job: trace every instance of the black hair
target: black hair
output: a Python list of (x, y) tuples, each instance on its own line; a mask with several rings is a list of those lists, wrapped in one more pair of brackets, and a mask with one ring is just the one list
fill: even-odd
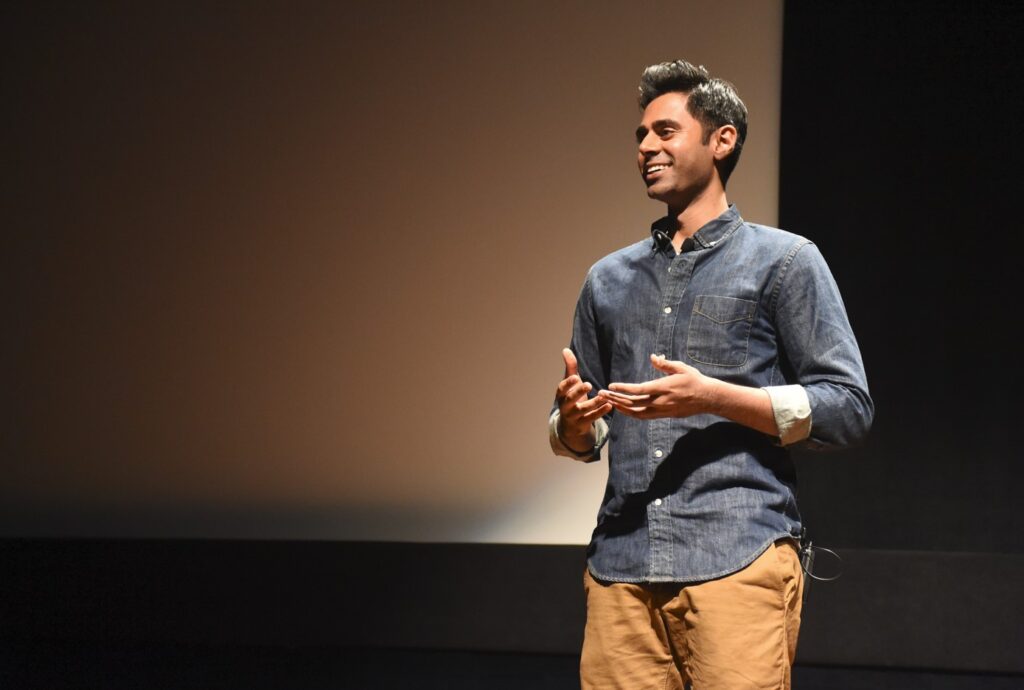
[(703, 143), (707, 143), (712, 132), (725, 124), (733, 125), (737, 131), (736, 143), (731, 154), (719, 162), (719, 173), (724, 186), (738, 161), (747, 134), (747, 109), (732, 84), (724, 80), (711, 77), (705, 66), (695, 66), (683, 59), (648, 66), (641, 75), (639, 100), (640, 110), (644, 109), (656, 98), (666, 93), (675, 92), (687, 94), (687, 111), (702, 124)]

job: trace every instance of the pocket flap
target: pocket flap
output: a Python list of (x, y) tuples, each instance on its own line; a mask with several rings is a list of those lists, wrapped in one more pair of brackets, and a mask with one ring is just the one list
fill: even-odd
[(727, 323), (742, 320), (752, 320), (757, 305), (754, 301), (730, 297), (709, 295), (698, 295), (694, 305), (694, 311), (718, 323)]

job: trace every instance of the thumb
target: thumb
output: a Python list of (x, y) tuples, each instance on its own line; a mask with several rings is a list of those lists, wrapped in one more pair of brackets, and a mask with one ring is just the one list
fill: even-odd
[(568, 348), (563, 348), (562, 354), (565, 365), (565, 374), (564, 378), (567, 378), (573, 375), (578, 375), (578, 366), (576, 358), (572, 350)]
[(681, 361), (669, 360), (663, 356), (651, 354), (651, 361), (654, 367), (660, 371), (670, 374), (684, 373), (690, 368)]

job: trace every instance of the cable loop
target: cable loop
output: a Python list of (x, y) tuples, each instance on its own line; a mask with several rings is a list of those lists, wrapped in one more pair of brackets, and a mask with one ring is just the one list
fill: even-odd
[(816, 552), (823, 552), (831, 555), (838, 563), (841, 566), (843, 561), (841, 557), (833, 550), (823, 547), (815, 546), (809, 541), (805, 549), (810, 552), (810, 556), (808, 560), (801, 559), (801, 566), (805, 574), (814, 580), (821, 582), (829, 582), (837, 580), (842, 576), (843, 572), (841, 567), (837, 573), (830, 576), (826, 576), (816, 575), (813, 571)]

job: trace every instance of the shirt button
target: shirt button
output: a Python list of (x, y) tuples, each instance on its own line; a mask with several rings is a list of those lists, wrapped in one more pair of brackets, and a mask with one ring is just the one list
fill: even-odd
[(658, 450), (655, 450), (654, 455), (655, 457), (659, 458), (663, 457), (664, 452), (660, 449), (656, 449)]
[(670, 314), (672, 310), (672, 308), (670, 307), (664, 307), (663, 311), (664, 311), (665, 314)]
[(662, 499), (660, 498), (656, 498), (654, 502), (654, 505), (659, 506), (662, 504)]

